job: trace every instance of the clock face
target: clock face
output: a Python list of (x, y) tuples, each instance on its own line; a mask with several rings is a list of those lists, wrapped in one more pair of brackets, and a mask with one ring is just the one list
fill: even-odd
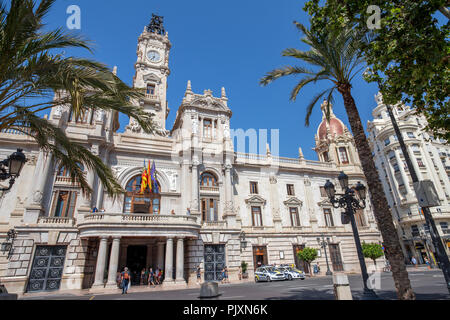
[(159, 53), (159, 52), (151, 50), (152, 51), (148, 51), (147, 55), (148, 59), (152, 62), (156, 62), (160, 61), (161, 57)]

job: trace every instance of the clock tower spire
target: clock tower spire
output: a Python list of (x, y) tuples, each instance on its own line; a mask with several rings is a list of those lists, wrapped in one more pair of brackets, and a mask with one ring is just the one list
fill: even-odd
[[(152, 18), (149, 25), (145, 27), (138, 39), (137, 54), (137, 61), (135, 64), (135, 75), (133, 79), (133, 87), (145, 90), (145, 98), (140, 100), (139, 103), (146, 111), (155, 114), (153, 119), (158, 128), (157, 133), (165, 136), (168, 132), (166, 129), (166, 119), (169, 113), (166, 93), (167, 87), (167, 78), (170, 74), (169, 63), (169, 56), (171, 45), (166, 31), (163, 25), (163, 17), (152, 14)], [(140, 127), (134, 119), (130, 119), (130, 122), (126, 129), (136, 133), (142, 131)]]

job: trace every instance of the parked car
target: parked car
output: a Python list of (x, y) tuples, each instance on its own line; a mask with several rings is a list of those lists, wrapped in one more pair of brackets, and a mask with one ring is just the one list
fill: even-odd
[(281, 280), (285, 280), (286, 278), (285, 274), (277, 270), (273, 267), (267, 266), (263, 267), (260, 267), (256, 269), (255, 274), (255, 282), (264, 281), (268, 281), (268, 282)]
[(303, 280), (305, 279), (305, 275), (303, 271), (290, 267), (282, 266), (280, 267), (275, 268), (282, 273), (284, 273), (287, 280), (299, 279)]

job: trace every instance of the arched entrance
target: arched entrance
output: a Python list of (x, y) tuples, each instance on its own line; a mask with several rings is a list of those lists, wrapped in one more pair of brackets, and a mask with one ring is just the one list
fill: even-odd
[(148, 214), (160, 214), (161, 210), (161, 195), (158, 191), (161, 190), (160, 184), (157, 180), (156, 183), (158, 187), (156, 193), (153, 187), (151, 192), (148, 187), (142, 194), (141, 191), (141, 184), (142, 178), (140, 175), (134, 177), (127, 183), (126, 188), (126, 193), (125, 195), (123, 213)]

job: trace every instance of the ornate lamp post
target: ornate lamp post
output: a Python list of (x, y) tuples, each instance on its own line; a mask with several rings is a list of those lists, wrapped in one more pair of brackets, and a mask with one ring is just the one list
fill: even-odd
[(317, 237), (317, 241), (320, 247), (324, 249), (326, 261), (327, 267), (326, 275), (328, 276), (332, 275), (332, 273), (329, 267), (329, 264), (327, 254), (327, 249), (326, 249), (330, 241), (330, 238), (328, 237), (326, 238), (326, 242), (324, 234), (321, 234), (321, 237)]
[(358, 255), (360, 266), (362, 273), (364, 289), (363, 294), (363, 299), (366, 300), (378, 298), (373, 290), (368, 288), (367, 284), (368, 276), (367, 270), (364, 258), (354, 215), (354, 209), (364, 209), (366, 206), (365, 202), (366, 196), (366, 187), (359, 182), (355, 187), (358, 197), (355, 197), (355, 191), (348, 186), (348, 176), (342, 171), (338, 177), (338, 179), (340, 184), (345, 193), (336, 198), (336, 193), (335, 188), (332, 182), (328, 180), (324, 186), (331, 203), (336, 208), (344, 208), (350, 219)]
[(15, 182), (15, 179), (19, 176), (24, 164), (28, 161), (22, 151), (22, 149), (17, 149), (17, 151), (12, 154), (6, 159), (0, 162), (0, 181), (3, 181), (9, 179), (9, 187), (5, 188), (0, 188), (0, 191), (9, 191), (12, 187)]
[(239, 236), (240, 242), (240, 250), (241, 254), (244, 248), (245, 249), (247, 246), (246, 235), (244, 231), (242, 231)]

